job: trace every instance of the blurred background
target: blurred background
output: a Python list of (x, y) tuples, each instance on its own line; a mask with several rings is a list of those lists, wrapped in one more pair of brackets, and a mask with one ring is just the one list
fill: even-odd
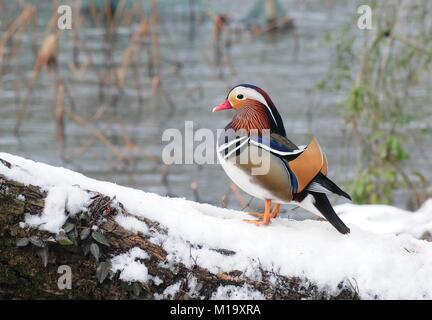
[[(161, 160), (161, 152), (166, 143), (161, 140), (162, 132), (169, 127), (184, 130), (184, 120), (194, 120), (194, 128), (222, 129), (233, 116), (230, 112), (212, 114), (211, 109), (225, 98), (229, 88), (238, 83), (250, 83), (260, 86), (269, 93), (282, 115), (289, 138), (299, 144), (307, 144), (315, 134), (327, 155), (330, 165), (330, 177), (352, 194), (355, 203), (376, 203), (391, 204), (414, 210), (431, 195), (432, 157), (432, 1), (410, 1), (266, 0), (146, 0), (0, 1), (0, 151), (75, 170), (91, 177), (153, 192), (239, 209), (262, 205), (233, 186), (219, 165), (165, 165)], [(372, 8), (372, 30), (361, 30), (357, 25), (357, 9), (363, 3)], [(59, 31), (57, 9), (62, 3), (72, 7), (72, 29)]]

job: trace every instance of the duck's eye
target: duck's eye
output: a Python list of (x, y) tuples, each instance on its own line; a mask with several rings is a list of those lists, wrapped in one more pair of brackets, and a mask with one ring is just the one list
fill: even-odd
[(244, 99), (244, 95), (242, 94), (238, 94), (237, 97), (237, 99), (242, 100), (240, 99)]

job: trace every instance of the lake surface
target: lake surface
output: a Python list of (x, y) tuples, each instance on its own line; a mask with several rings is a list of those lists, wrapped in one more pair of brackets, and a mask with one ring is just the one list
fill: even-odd
[[(240, 208), (251, 198), (241, 192), (242, 202), (230, 188), (230, 181), (219, 165), (176, 165), (168, 167), (153, 160), (160, 156), (165, 143), (161, 141), (161, 134), (168, 128), (184, 129), (186, 119), (194, 122), (194, 128), (222, 129), (232, 117), (231, 111), (212, 114), (211, 109), (224, 100), (228, 89), (238, 83), (252, 83), (264, 88), (271, 96), (284, 120), (288, 136), (300, 145), (308, 143), (312, 134), (317, 136), (328, 157), (331, 178), (343, 186), (355, 175), (358, 152), (345, 126), (341, 111), (337, 105), (344, 95), (314, 90), (315, 84), (327, 74), (333, 53), (332, 48), (324, 45), (323, 38), (327, 32), (337, 30), (356, 12), (356, 5), (343, 1), (283, 1), (288, 14), (295, 20), (296, 32), (254, 37), (244, 30), (234, 37), (229, 53), (230, 66), (217, 66), (214, 61), (212, 38), (213, 24), (209, 18), (200, 19), (200, 12), (229, 13), (235, 26), (252, 6), (252, 1), (222, 1), (197, 2), (195, 19), (191, 21), (186, 1), (161, 1), (160, 21), (161, 65), (161, 82), (163, 90), (158, 98), (152, 95), (152, 82), (148, 75), (147, 52), (141, 48), (127, 70), (124, 90), (120, 94), (114, 85), (106, 85), (101, 92), (99, 78), (108, 73), (108, 65), (119, 66), (122, 62), (123, 53), (129, 42), (130, 31), (137, 27), (120, 26), (115, 33), (114, 46), (102, 41), (104, 28), (88, 25), (77, 32), (85, 45), (77, 59), (82, 65), (91, 57), (92, 63), (80, 77), (74, 76), (69, 67), (73, 57), (72, 32), (66, 31), (61, 35), (58, 60), (60, 77), (64, 79), (73, 104), (66, 98), (65, 105), (104, 133), (128, 161), (119, 161), (110, 149), (99, 141), (92, 143), (94, 130), (89, 127), (83, 128), (69, 120), (66, 125), (65, 155), (68, 161), (61, 160), (55, 137), (54, 109), (58, 79), (54, 72), (43, 72), (35, 83), (29, 106), (28, 116), (23, 123), (19, 137), (14, 135), (17, 109), (27, 93), (26, 84), (31, 75), (34, 61), (32, 36), (30, 32), (21, 34), (20, 53), (9, 62), (0, 81), (0, 150), (55, 165), (66, 167), (92, 177), (161, 194), (187, 198), (222, 206), (223, 197), (228, 197), (227, 207)], [(413, 145), (409, 149), (413, 156), (409, 163), (431, 179), (430, 148), (426, 147), (420, 152)], [(51, 1), (37, 2), (40, 38), (43, 33), (51, 11)], [(430, 127), (432, 107), (426, 104), (421, 106), (425, 117), (415, 125)], [(395, 204), (406, 206), (406, 192), (397, 192)], [(419, 88), (419, 99), (426, 99), (427, 89)], [(182, 67), (175, 73), (175, 65), (169, 61), (179, 61)], [(128, 138), (134, 144), (133, 149), (125, 145)], [(335, 204), (344, 201), (334, 198)], [(261, 206), (257, 200), (252, 205)], [(82, 155), (72, 158), (82, 151)]]

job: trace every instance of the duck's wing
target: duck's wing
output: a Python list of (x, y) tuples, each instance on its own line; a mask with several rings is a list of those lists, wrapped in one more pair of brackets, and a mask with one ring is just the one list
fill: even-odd
[(290, 148), (294, 150), (299, 148), (298, 146), (286, 137), (275, 133), (272, 133), (270, 136), (273, 141), (279, 145), (284, 147), (286, 148)]
[[(274, 154), (287, 161), (288, 167), (291, 173), (295, 175), (292, 180), (299, 182), (299, 191), (304, 190), (326, 194), (333, 193), (345, 197), (351, 201), (351, 197), (326, 176), (327, 170), (327, 164), (325, 156), (320, 149), (316, 140), (313, 138), (311, 145), (316, 144), (315, 146), (317, 151), (309, 157), (306, 156), (298, 158), (304, 151), (307, 146), (303, 146), (297, 147), (294, 143), (284, 136), (272, 133), (270, 137), (266, 136), (259, 136), (254, 139), (252, 137), (250, 142), (258, 145), (262, 148), (269, 151)], [(320, 153), (323, 158), (321, 163), (318, 156)], [(313, 161), (310, 157), (318, 160)], [(296, 159), (293, 163), (289, 163)], [(302, 164), (299, 166), (298, 162)], [(307, 177), (307, 179), (301, 179)]]

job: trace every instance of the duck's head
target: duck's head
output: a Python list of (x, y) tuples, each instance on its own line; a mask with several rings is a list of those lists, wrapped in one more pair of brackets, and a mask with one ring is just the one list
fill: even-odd
[(215, 112), (228, 109), (234, 109), (236, 113), (232, 121), (228, 126), (234, 129), (259, 129), (257, 130), (268, 129), (274, 132), (285, 136), (285, 131), (283, 122), (274, 104), (267, 93), (262, 89), (256, 86), (249, 84), (241, 84), (232, 88), (229, 92), (224, 102), (211, 110)]

